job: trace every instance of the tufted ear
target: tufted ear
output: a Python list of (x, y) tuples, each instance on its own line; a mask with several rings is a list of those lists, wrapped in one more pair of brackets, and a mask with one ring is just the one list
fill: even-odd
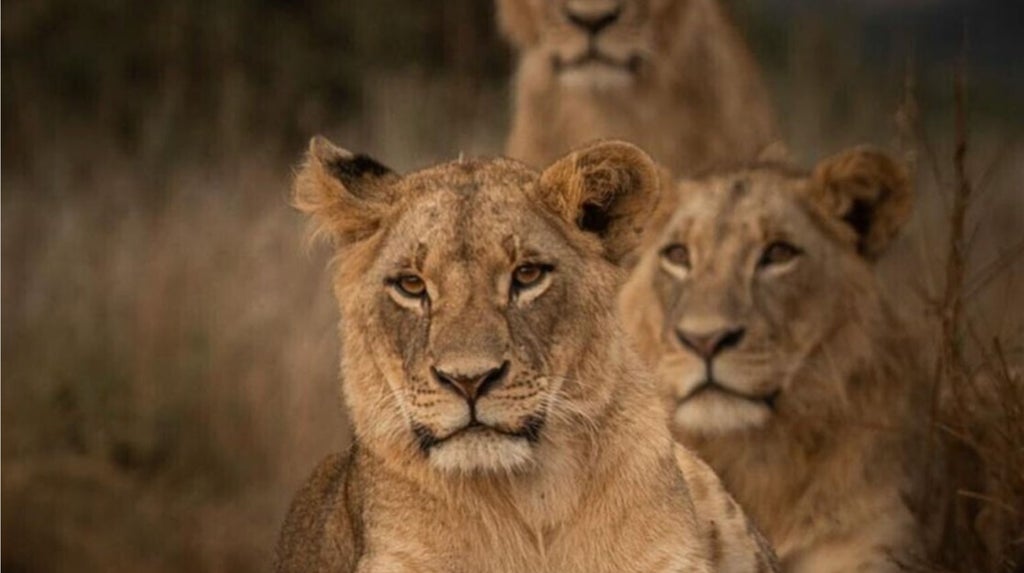
[(813, 171), (809, 191), (811, 199), (821, 207), (828, 216), (836, 218), (852, 232), (858, 252), (867, 259), (874, 259), (880, 255), (911, 216), (913, 205), (913, 193), (910, 177), (905, 167), (880, 151), (869, 147), (858, 147), (840, 153), (820, 162)]
[(502, 34), (516, 49), (521, 49), (536, 43), (539, 37), (537, 27), (536, 16), (531, 11), (530, 0), (496, 0), (498, 23)]
[(659, 195), (659, 171), (649, 156), (635, 145), (618, 141), (601, 141), (575, 151), (557, 161), (542, 173), (536, 191), (539, 201), (550, 210), (583, 232), (595, 236), (601, 241), (605, 257), (616, 264), (639, 244), (643, 229), (655, 206)]
[(310, 217), (313, 227), (313, 236), (328, 238), (338, 247), (364, 239), (376, 231), (382, 219), (390, 209), (394, 200), (393, 185), (399, 179), (398, 175), (368, 156), (354, 154), (336, 146), (322, 136), (316, 136), (310, 142), (306, 158), (294, 181), (292, 202), (295, 207)]

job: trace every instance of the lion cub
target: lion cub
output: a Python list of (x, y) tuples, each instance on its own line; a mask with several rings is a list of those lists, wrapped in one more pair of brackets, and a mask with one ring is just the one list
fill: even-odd
[(602, 142), (564, 157), (539, 174), (519, 163), (503, 159), (452, 162), (401, 176), (365, 156), (351, 154), (317, 137), (295, 182), (294, 203), (312, 218), (316, 233), (330, 239), (337, 248), (335, 290), (341, 311), (343, 393), (354, 424), (355, 441), (349, 453), (326, 459), (298, 494), (283, 527), (278, 548), (278, 571), (439, 572), (603, 572), (762, 571), (776, 568), (771, 552), (708, 468), (670, 439), (652, 382), (624, 340), (613, 306), (622, 275), (616, 263), (632, 248), (657, 196), (657, 175), (652, 161), (636, 147), (620, 142)]

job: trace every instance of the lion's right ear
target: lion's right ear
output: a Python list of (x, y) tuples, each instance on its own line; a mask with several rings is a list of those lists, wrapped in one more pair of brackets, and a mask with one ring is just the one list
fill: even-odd
[(313, 227), (313, 237), (328, 239), (338, 247), (364, 239), (376, 231), (385, 215), (390, 211), (394, 199), (393, 186), (400, 176), (370, 157), (352, 153), (336, 146), (320, 135), (311, 140), (305, 161), (294, 180), (292, 202), (295, 207), (310, 217)]
[(502, 33), (515, 48), (522, 49), (537, 42), (539, 34), (535, 15), (531, 11), (530, 0), (496, 0), (499, 27)]

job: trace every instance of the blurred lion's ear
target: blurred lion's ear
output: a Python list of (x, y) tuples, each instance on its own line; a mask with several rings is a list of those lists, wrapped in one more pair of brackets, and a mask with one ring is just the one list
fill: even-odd
[(502, 34), (516, 49), (522, 49), (537, 42), (539, 38), (538, 24), (536, 20), (536, 15), (531, 12), (530, 0), (495, 0), (497, 11), (498, 24)]
[(601, 141), (572, 152), (545, 169), (534, 191), (541, 204), (578, 230), (596, 238), (601, 242), (604, 256), (610, 261), (621, 264), (625, 256), (638, 246), (644, 229), (656, 205), (660, 192), (659, 170), (647, 154), (634, 145), (619, 141)]
[(394, 199), (393, 186), (400, 178), (397, 174), (370, 157), (352, 153), (336, 146), (324, 137), (316, 136), (311, 141), (303, 164), (298, 172), (293, 185), (292, 204), (311, 219), (314, 237), (327, 238), (337, 246), (359, 241), (374, 233), (391, 207)]
[(809, 189), (810, 198), (828, 215), (838, 220), (850, 231), (855, 241), (857, 251), (866, 258), (873, 259), (880, 255), (909, 219), (913, 208), (913, 191), (910, 177), (905, 167), (879, 150), (867, 147), (858, 147), (840, 153), (822, 161), (814, 168)]

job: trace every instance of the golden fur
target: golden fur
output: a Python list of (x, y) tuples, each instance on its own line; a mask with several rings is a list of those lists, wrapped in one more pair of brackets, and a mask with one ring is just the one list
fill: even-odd
[(399, 177), (374, 161), (316, 139), (295, 184), (295, 205), (310, 215), (317, 232), (333, 240), (337, 249), (335, 290), (342, 314), (342, 389), (356, 431), (351, 452), (326, 459), (294, 501), (278, 545), (278, 571), (436, 572), (764, 571), (775, 568), (772, 553), (708, 467), (673, 441), (663, 421), (654, 385), (625, 341), (615, 316), (614, 299), (623, 275), (615, 262), (639, 242), (641, 226), (655, 203), (658, 188), (655, 166), (642, 151), (626, 143), (604, 142), (566, 156), (539, 175), (518, 162), (501, 159), (452, 162)]
[(778, 139), (775, 114), (753, 57), (717, 0), (497, 0), (500, 27), (518, 52), (513, 121), (506, 149), (508, 155), (538, 167), (546, 165), (572, 148), (594, 139), (614, 137), (638, 144), (674, 174), (692, 173), (723, 161), (749, 160)]
[(927, 400), (913, 346), (879, 289), (872, 263), (911, 214), (912, 196), (908, 176), (901, 166), (877, 151), (859, 147), (823, 161), (810, 174), (782, 164), (761, 164), (681, 182), (676, 193), (666, 198), (620, 298), (620, 312), (643, 357), (655, 366), (672, 433), (709, 463), (771, 541), (786, 572), (898, 571), (896, 563), (921, 555), (922, 532), (911, 508), (921, 482), (915, 452), (921, 452)]

